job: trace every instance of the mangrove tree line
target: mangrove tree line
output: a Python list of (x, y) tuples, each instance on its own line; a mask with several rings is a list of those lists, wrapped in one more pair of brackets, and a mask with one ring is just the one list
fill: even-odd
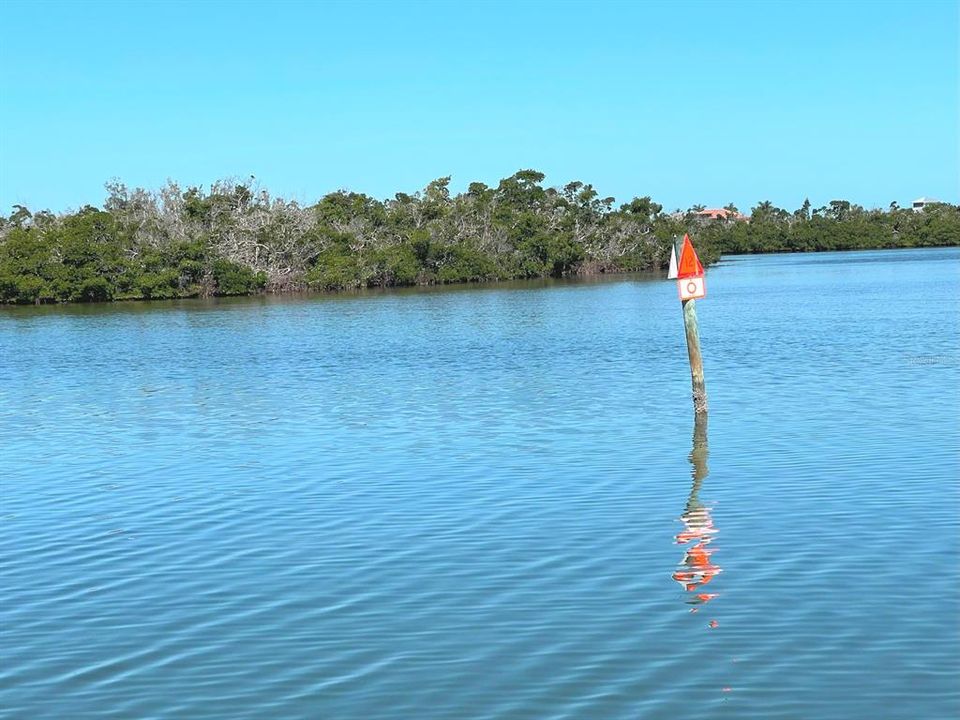
[(704, 262), (714, 261), (723, 253), (952, 245), (960, 243), (960, 206), (937, 205), (918, 213), (903, 209), (867, 210), (843, 201), (813, 210), (808, 203), (793, 213), (760, 202), (748, 220), (709, 220), (697, 214), (701, 207), (669, 213), (647, 196), (617, 206), (613, 197), (601, 197), (592, 185), (575, 181), (558, 188), (544, 187), (542, 172), (522, 170), (492, 186), (473, 182), (464, 193), (451, 194), (448, 176), (434, 181), (421, 191), (382, 201), (358, 192), (336, 191), (307, 206), (273, 197), (250, 182), (220, 181), (207, 190), (171, 183), (154, 192), (110, 181), (102, 209), (90, 206), (59, 215), (15, 205), (9, 217), (0, 219), (0, 303), (34, 303), (166, 298), (498, 280), (655, 269), (665, 266), (673, 238), (691, 231)]

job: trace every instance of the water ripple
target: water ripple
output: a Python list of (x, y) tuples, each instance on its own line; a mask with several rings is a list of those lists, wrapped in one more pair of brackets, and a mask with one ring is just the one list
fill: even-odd
[[(926, 301), (931, 287), (957, 301), (956, 249), (799, 258), (758, 257), (716, 267), (701, 312), (711, 405), (710, 430), (689, 427), (689, 384), (676, 298), (662, 283), (625, 281), (519, 290), (437, 291), (349, 298), (159, 304), (145, 308), (15, 309), (0, 313), (0, 716), (15, 718), (316, 718), (754, 718), (951, 717), (960, 714), (957, 569), (948, 550), (958, 531), (958, 363), (920, 364), (911, 357), (960, 358), (958, 334), (937, 332)], [(880, 295), (844, 293), (845, 262), (868, 262)], [(777, 308), (763, 298), (772, 272), (783, 282)]]

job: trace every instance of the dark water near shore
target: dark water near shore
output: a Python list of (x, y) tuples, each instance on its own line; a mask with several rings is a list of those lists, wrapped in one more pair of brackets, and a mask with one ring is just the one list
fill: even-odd
[(673, 283), (632, 278), (532, 287), (412, 291), (356, 297), (290, 298), (0, 310), (0, 716), (14, 718), (950, 718), (960, 714), (960, 568), (955, 553), (960, 534), (960, 332), (960, 249), (731, 257), (711, 270), (700, 314), (711, 415), (695, 451), (681, 315)]

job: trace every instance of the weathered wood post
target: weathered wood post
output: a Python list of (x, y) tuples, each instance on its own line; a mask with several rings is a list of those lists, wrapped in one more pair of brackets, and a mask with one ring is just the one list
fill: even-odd
[(699, 331), (695, 305), (697, 300), (691, 298), (682, 301), (683, 313), (688, 354), (691, 372), (693, 403), (696, 417), (706, 416), (708, 407), (699, 337)]
[(695, 300), (705, 296), (704, 269), (688, 236), (686, 234), (682, 241), (675, 242), (672, 252), (668, 277), (677, 279), (678, 291), (682, 304), (686, 341), (691, 372), (693, 404), (696, 418), (706, 416), (708, 409)]

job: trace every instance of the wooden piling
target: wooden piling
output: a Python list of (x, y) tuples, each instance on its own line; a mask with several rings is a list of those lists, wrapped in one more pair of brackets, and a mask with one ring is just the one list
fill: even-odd
[(686, 341), (691, 372), (693, 403), (696, 417), (706, 416), (708, 407), (699, 337), (698, 323), (696, 313), (696, 300), (690, 299), (682, 302)]

